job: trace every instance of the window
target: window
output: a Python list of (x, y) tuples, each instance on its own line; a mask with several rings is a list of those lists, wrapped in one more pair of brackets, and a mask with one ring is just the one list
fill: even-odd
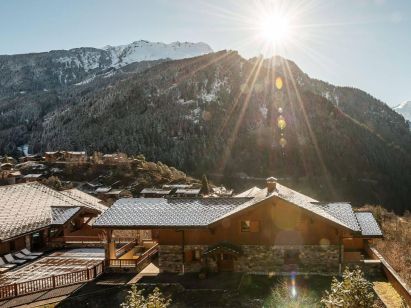
[(250, 232), (250, 229), (251, 221), (247, 220), (245, 221), (241, 221), (241, 232)]
[(241, 221), (241, 232), (259, 232), (259, 221), (255, 221), (245, 220), (246, 221)]

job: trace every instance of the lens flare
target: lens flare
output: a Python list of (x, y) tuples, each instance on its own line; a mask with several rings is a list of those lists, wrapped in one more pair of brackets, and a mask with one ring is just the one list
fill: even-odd
[(287, 144), (287, 142), (285, 138), (280, 138), (279, 143), (282, 148), (286, 148), (285, 147)]
[(293, 272), (291, 274), (291, 296), (292, 298), (296, 298), (297, 294), (296, 279), (296, 274), (297, 273)]
[(283, 81), (281, 77), (277, 77), (275, 81), (275, 85), (278, 90), (281, 90), (283, 86)]
[(260, 23), (260, 30), (262, 38), (268, 42), (274, 45), (283, 43), (287, 40), (290, 33), (290, 22), (288, 16), (283, 13), (277, 12), (273, 12), (263, 17)]
[(278, 127), (282, 130), (285, 129), (286, 125), (286, 123), (285, 119), (281, 114), (277, 119), (277, 123)]

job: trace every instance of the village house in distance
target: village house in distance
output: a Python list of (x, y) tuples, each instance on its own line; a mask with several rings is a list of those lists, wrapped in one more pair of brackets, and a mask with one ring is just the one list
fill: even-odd
[(3, 186), (0, 187), (0, 257), (12, 253), (18, 252), (23, 249), (34, 250), (41, 250), (60, 247), (67, 241), (74, 240), (79, 241), (84, 240), (100, 242), (102, 238), (102, 232), (91, 228), (91, 220), (108, 208), (98, 199), (76, 189), (57, 191), (39, 183), (33, 182), (20, 184)]
[[(107, 235), (106, 258), (107, 264), (121, 267), (121, 262), (117, 262), (111, 235), (115, 230), (151, 230), (153, 238), (158, 244), (159, 267), (161, 271), (174, 273), (197, 272), (206, 269), (212, 271), (228, 271), (258, 273), (281, 273), (286, 272), (334, 274), (340, 272), (343, 265), (351, 262), (367, 264), (368, 255), (364, 254), (371, 239), (383, 237), (382, 233), (372, 214), (368, 212), (354, 212), (350, 204), (345, 202), (335, 203), (322, 203), (277, 183), (276, 178), (269, 178), (265, 189), (253, 188), (234, 197), (220, 198), (137, 198), (121, 199), (103, 213), (92, 226), (97, 229), (104, 230)], [(368, 261), (368, 266), (372, 267), (374, 263)], [(123, 266), (128, 263), (124, 259)]]

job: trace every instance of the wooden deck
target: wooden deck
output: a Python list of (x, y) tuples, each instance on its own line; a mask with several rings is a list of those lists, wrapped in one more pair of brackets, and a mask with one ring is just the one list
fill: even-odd
[(0, 299), (5, 299), (51, 289), (62, 286), (66, 286), (91, 280), (97, 277), (103, 272), (104, 264), (104, 258), (100, 255), (105, 253), (98, 249), (75, 249), (67, 251), (59, 251), (11, 271), (4, 274), (0, 275)]

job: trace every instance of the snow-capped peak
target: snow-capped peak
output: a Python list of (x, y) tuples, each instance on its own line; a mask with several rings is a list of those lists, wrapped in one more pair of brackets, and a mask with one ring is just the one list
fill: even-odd
[(411, 108), (411, 101), (405, 101), (395, 107), (393, 107), (394, 110), (403, 109)]
[(120, 67), (134, 62), (143, 61), (149, 61), (168, 58), (171, 59), (180, 59), (198, 56), (213, 52), (210, 46), (205, 43), (199, 42), (200, 43), (182, 42), (174, 42), (169, 44), (158, 42), (151, 42), (143, 40), (139, 40), (127, 45), (111, 46), (106, 46), (102, 48), (110, 53), (112, 62), (111, 66), (116, 67)]
[(411, 101), (405, 101), (395, 107), (393, 107), (393, 110), (400, 114), (407, 120), (411, 122)]

